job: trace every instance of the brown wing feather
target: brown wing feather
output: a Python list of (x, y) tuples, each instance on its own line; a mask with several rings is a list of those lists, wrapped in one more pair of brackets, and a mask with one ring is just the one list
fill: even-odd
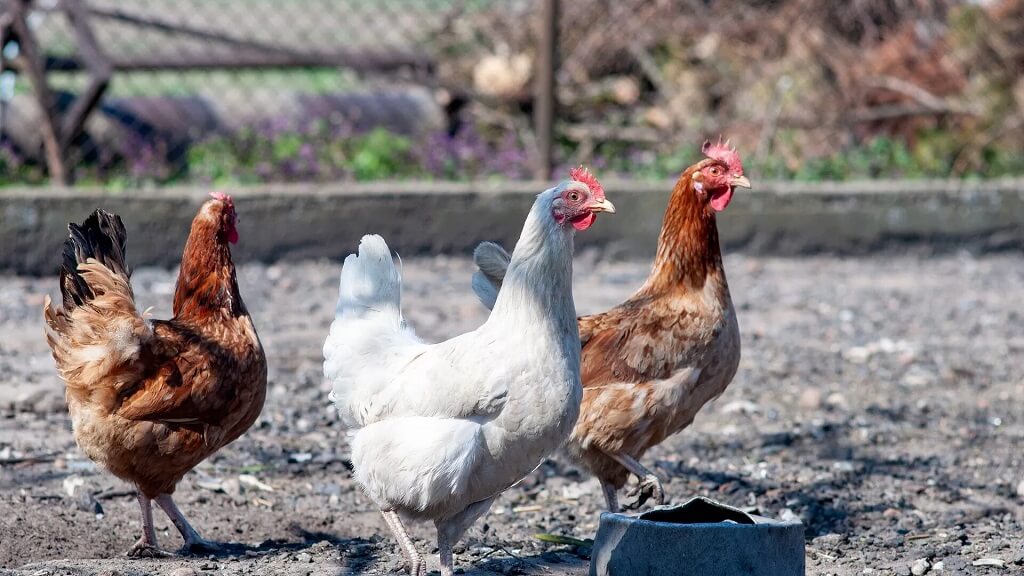
[(129, 393), (124, 395), (116, 414), (128, 419), (174, 422), (196, 422), (216, 424), (224, 417), (236, 395), (234, 375), (247, 372), (244, 368), (237, 366), (239, 360), (228, 350), (171, 321), (167, 322), (154, 322), (154, 330), (166, 351), (147, 375)]
[(595, 387), (613, 383), (638, 383), (669, 377), (685, 355), (692, 351), (694, 336), (693, 315), (684, 309), (675, 309), (661, 301), (638, 296), (602, 314), (580, 318), (579, 322), (582, 346), (581, 377), (585, 387)]

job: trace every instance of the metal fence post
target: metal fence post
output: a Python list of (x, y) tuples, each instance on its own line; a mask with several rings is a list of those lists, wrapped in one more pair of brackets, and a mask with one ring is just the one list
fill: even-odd
[(540, 180), (550, 179), (553, 167), (554, 125), (557, 104), (556, 97), (556, 74), (558, 66), (558, 37), (560, 0), (541, 0), (543, 5), (541, 10), (542, 18), (539, 50), (537, 60), (537, 70), (534, 103), (534, 114), (535, 128), (538, 150), (535, 177)]

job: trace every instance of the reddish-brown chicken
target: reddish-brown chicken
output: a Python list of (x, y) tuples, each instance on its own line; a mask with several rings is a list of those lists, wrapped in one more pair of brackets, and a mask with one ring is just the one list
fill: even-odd
[[(740, 334), (724, 271), (715, 215), (726, 208), (736, 187), (750, 187), (738, 155), (729, 145), (705, 143), (702, 151), (707, 157), (683, 172), (673, 190), (664, 219), (653, 270), (644, 285), (627, 301), (604, 313), (578, 318), (582, 348), (581, 373), (584, 391), (580, 415), (568, 443), (568, 451), (600, 479), (609, 510), (618, 511), (617, 491), (633, 473), (640, 480), (638, 505), (651, 496), (661, 504), (665, 497), (658, 477), (638, 462), (647, 450), (688, 426), (702, 407), (723, 392), (735, 375), (740, 357)], [(496, 244), (486, 243), (477, 248), (475, 258), (480, 270), (474, 278), (474, 289), (486, 305), (492, 304), (504, 274), (508, 255)]]
[(164, 555), (157, 545), (151, 510), (152, 500), (164, 510), (184, 539), (184, 551), (214, 551), (218, 546), (201, 538), (181, 513), (170, 496), (185, 473), (219, 449), (237, 438), (253, 424), (262, 409), (266, 388), (266, 360), (259, 338), (239, 293), (228, 243), (237, 241), (235, 208), (229, 195), (213, 194), (195, 217), (184, 252), (173, 304), (174, 318), (168, 321), (147, 320), (136, 308), (125, 258), (126, 233), (120, 217), (98, 209), (81, 225), (69, 224), (70, 236), (64, 243), (61, 277), (62, 309), (53, 307), (48, 297), (44, 307), (46, 336), (61, 376), (66, 383), (66, 397), (77, 443), (88, 456), (120, 478), (137, 486), (144, 533), (127, 555)]

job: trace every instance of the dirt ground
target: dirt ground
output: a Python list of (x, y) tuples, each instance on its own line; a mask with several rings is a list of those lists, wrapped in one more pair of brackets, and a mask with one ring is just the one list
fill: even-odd
[[(885, 254), (862, 259), (824, 257), (777, 259), (733, 255), (725, 259), (743, 335), (743, 361), (733, 385), (688, 428), (645, 458), (666, 480), (666, 491), (673, 503), (700, 494), (779, 518), (799, 518), (806, 526), (807, 574), (1012, 574), (1024, 569), (1024, 482), (1021, 444), (1024, 434), (1024, 261), (1019, 255), (919, 257)], [(239, 281), (266, 347), (270, 365), (269, 393), (263, 415), (253, 429), (186, 477), (176, 493), (180, 506), (207, 538), (233, 544), (220, 556), (134, 561), (121, 556), (140, 534), (139, 510), (129, 487), (93, 466), (75, 447), (58, 380), (42, 336), (40, 307), (45, 293), (57, 294), (55, 278), (0, 277), (0, 567), (0, 573), (43, 576), (61, 574), (384, 574), (400, 569), (396, 546), (346, 468), (347, 442), (328, 403), (321, 375), (321, 346), (334, 310), (339, 264), (327, 262), (242, 266)], [(471, 529), (458, 550), (457, 565), (473, 574), (586, 574), (587, 549), (541, 542), (533, 536), (541, 532), (584, 538), (595, 535), (602, 499), (597, 483), (558, 455), (499, 499), (489, 515)], [(468, 260), (440, 257), (405, 259), (406, 313), (423, 337), (439, 339), (472, 329), (485, 315), (470, 293)], [(577, 306), (582, 313), (604, 309), (628, 295), (647, 275), (647, 262), (609, 262), (582, 253), (576, 267)], [(154, 306), (157, 318), (168, 315), (174, 280), (173, 272), (143, 268), (134, 275), (140, 307)], [(158, 535), (165, 548), (175, 549), (181, 541), (167, 519), (157, 512)], [(423, 552), (434, 550), (432, 527), (420, 524), (413, 533)]]

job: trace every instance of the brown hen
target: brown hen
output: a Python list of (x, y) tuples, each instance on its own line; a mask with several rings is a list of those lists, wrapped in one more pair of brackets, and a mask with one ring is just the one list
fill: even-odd
[[(715, 215), (729, 204), (735, 187), (750, 187), (737, 153), (726, 145), (705, 143), (702, 151), (707, 157), (684, 171), (673, 190), (664, 220), (653, 269), (647, 280), (633, 296), (610, 311), (577, 319), (582, 347), (581, 376), (584, 388), (581, 412), (568, 443), (568, 453), (599, 477), (609, 510), (618, 511), (617, 490), (623, 487), (631, 473), (639, 478), (637, 506), (650, 497), (663, 504), (664, 494), (659, 478), (638, 462), (647, 450), (690, 425), (701, 408), (724, 391), (737, 371), (740, 355), (740, 334), (724, 271)], [(485, 305), (492, 306), (507, 266), (507, 253), (497, 244), (483, 243), (473, 255), (480, 270), (474, 277), (474, 288)]]
[(173, 303), (174, 317), (169, 321), (149, 320), (137, 311), (125, 257), (126, 233), (120, 217), (98, 209), (81, 225), (69, 224), (70, 237), (65, 241), (61, 274), (62, 309), (53, 307), (48, 297), (44, 306), (45, 332), (59, 372), (66, 385), (66, 397), (77, 443), (90, 458), (120, 478), (136, 486), (142, 512), (143, 534), (127, 555), (164, 555), (157, 545), (151, 510), (152, 500), (165, 511), (184, 539), (184, 551), (215, 551), (218, 546), (201, 538), (175, 505), (171, 495), (186, 472), (246, 431), (261, 413), (266, 391), (266, 359), (258, 336), (239, 293), (228, 243), (237, 241), (236, 216), (231, 197), (217, 193), (197, 213), (185, 248)]

